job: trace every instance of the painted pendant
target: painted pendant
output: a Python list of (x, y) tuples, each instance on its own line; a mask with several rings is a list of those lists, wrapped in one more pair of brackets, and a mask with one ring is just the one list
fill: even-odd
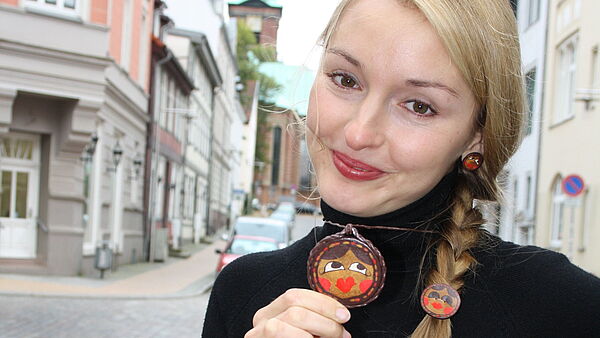
[(424, 311), (431, 316), (440, 319), (447, 319), (454, 315), (459, 309), (461, 302), (460, 296), (456, 290), (447, 284), (434, 284), (427, 287), (423, 292), (421, 296), (421, 305)]
[(379, 251), (371, 242), (360, 235), (352, 225), (348, 224), (342, 231), (324, 238), (311, 250), (307, 265), (308, 280), (312, 289), (321, 293), (331, 296), (349, 308), (364, 306), (377, 298), (384, 285), (386, 270), (385, 262)]

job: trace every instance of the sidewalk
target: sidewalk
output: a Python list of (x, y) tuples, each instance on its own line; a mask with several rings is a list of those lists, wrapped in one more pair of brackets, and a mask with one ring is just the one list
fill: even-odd
[(106, 273), (105, 278), (93, 277), (70, 277), (0, 274), (0, 295), (21, 295), (45, 297), (105, 298), (128, 299), (172, 298), (189, 297), (199, 295), (211, 288), (215, 277), (214, 273), (219, 256), (215, 252), (215, 248), (224, 248), (225, 242), (217, 239), (211, 244), (202, 244), (185, 247), (194, 253), (187, 259), (169, 257), (165, 263), (141, 263), (121, 266), (113, 273)]

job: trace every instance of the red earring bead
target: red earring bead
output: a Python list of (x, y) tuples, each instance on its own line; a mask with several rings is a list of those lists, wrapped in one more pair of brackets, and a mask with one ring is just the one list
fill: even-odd
[(471, 171), (478, 170), (476, 169), (480, 168), (483, 163), (483, 155), (477, 152), (473, 152), (466, 155), (463, 160), (463, 166), (466, 170)]

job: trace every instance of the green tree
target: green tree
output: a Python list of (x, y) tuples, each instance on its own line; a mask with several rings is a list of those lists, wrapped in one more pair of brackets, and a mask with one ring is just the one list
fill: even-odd
[[(281, 85), (273, 78), (259, 72), (260, 63), (264, 62), (275, 61), (275, 50), (274, 46), (258, 45), (255, 35), (243, 21), (238, 21), (237, 59), (241, 83), (246, 86), (248, 82), (254, 80), (260, 82), (259, 93), (259, 103), (267, 105), (274, 103), (273, 99), (281, 89)], [(242, 104), (245, 106), (250, 103), (251, 97), (247, 92), (242, 92), (241, 97)]]

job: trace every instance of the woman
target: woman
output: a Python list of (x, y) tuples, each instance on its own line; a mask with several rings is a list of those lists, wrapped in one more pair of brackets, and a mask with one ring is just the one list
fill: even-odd
[[(483, 219), (473, 200), (496, 201), (500, 193), (495, 178), (517, 147), (524, 108), (518, 43), (515, 20), (508, 0), (343, 0), (336, 11), (323, 35), (324, 56), (311, 93), (307, 124), (307, 143), (317, 177), (325, 225), (284, 250), (247, 256), (234, 261), (216, 280), (205, 320), (204, 337), (451, 337), (557, 337), (594, 336), (600, 322), (600, 280), (570, 264), (563, 255), (533, 247), (522, 247), (499, 240), (482, 230)], [(379, 269), (386, 282), (363, 307), (350, 306), (328, 290), (344, 293), (357, 283), (345, 276), (326, 279), (323, 274), (345, 269), (343, 261), (335, 262), (326, 269), (310, 254), (340, 230), (348, 237), (357, 232), (381, 252), (385, 264)], [(350, 257), (346, 265), (359, 258)]]

